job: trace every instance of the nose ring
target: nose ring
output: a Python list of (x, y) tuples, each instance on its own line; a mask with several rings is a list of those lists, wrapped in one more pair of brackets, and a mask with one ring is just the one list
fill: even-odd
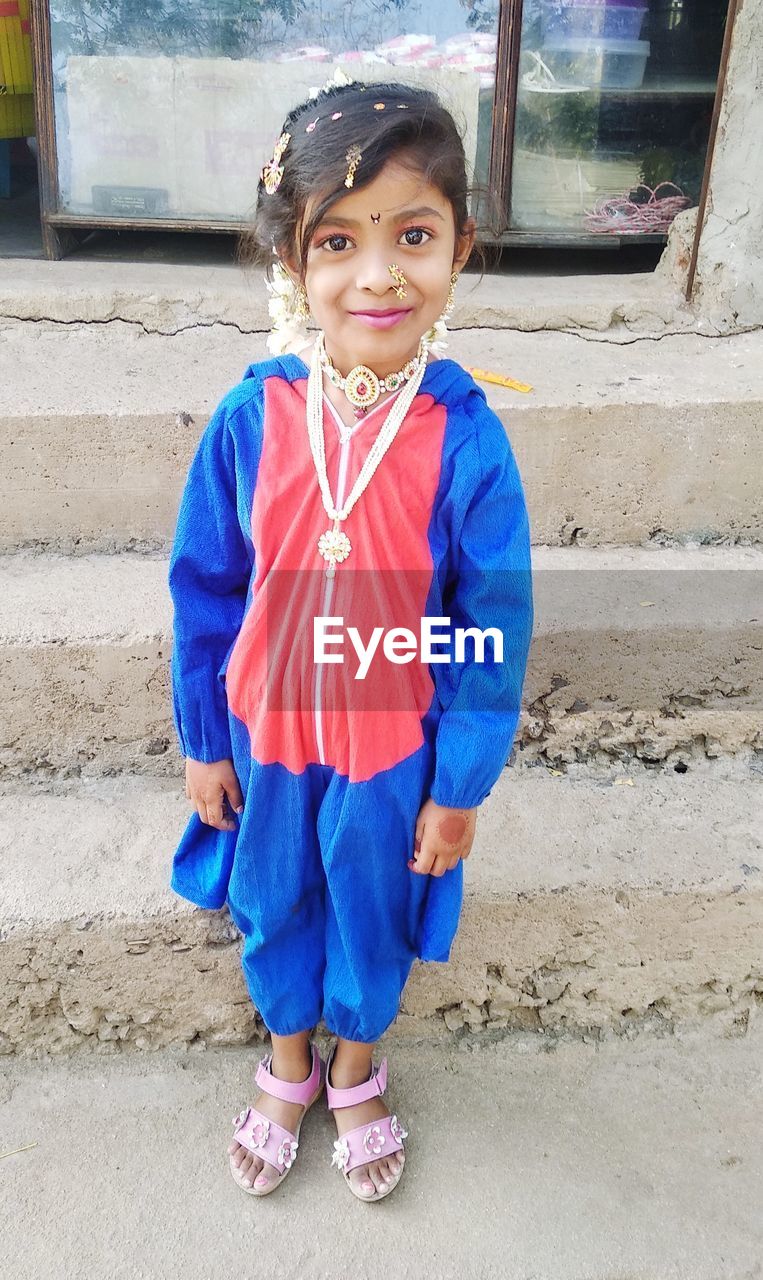
[(407, 296), (406, 286), (408, 282), (400, 268), (395, 264), (390, 264), (388, 269), (394, 282), (393, 287), (394, 291), (400, 300)]

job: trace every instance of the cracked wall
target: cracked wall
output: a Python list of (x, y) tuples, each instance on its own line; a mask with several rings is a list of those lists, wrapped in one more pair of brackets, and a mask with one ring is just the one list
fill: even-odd
[[(711, 171), (706, 214), (700, 238), (693, 302), (700, 322), (718, 332), (734, 332), (763, 326), (763, 117), (763, 0), (744, 0), (737, 13)], [(688, 210), (676, 219), (658, 275), (683, 283), (687, 277), (697, 210)]]

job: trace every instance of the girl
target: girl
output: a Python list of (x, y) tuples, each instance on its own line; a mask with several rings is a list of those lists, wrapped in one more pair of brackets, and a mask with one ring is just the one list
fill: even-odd
[[(403, 1170), (405, 1127), (384, 1103), (387, 1060), (373, 1066), (373, 1046), (394, 1020), (413, 959), (447, 962), (461, 911), (463, 866), (474, 839), (476, 811), (502, 772), (514, 738), (533, 619), (528, 521), (521, 481), (505, 431), (473, 380), (453, 360), (433, 358), (456, 282), (474, 244), (462, 142), (451, 117), (432, 93), (397, 84), (332, 84), (290, 114), (261, 178), (251, 238), (280, 278), (280, 333), (311, 313), (318, 333), (312, 345), (251, 366), (212, 414), (188, 473), (168, 577), (175, 610), (172, 676), (175, 722), (186, 765), (186, 794), (195, 809), (175, 855), (171, 887), (201, 908), (227, 907), (244, 938), (242, 961), (248, 991), (272, 1036), (272, 1050), (255, 1073), (261, 1093), (237, 1118), (229, 1153), (234, 1180), (253, 1195), (279, 1188), (294, 1163), (302, 1118), (324, 1087), (338, 1129), (332, 1159), (357, 1197), (376, 1202), (393, 1190)], [(446, 623), (494, 633), (480, 658), (477, 642), (443, 653)], [(439, 627), (440, 642), (415, 655), (409, 637), (425, 619)], [(321, 1018), (337, 1041), (325, 1066), (310, 1039)], [(357, 661), (340, 628), (354, 618)], [(369, 661), (373, 623), (389, 622)]]

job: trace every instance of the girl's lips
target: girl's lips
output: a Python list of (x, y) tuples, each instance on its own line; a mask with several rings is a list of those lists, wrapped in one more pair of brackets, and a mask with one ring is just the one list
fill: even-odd
[(412, 308), (397, 309), (351, 312), (353, 316), (370, 327), (381, 329), (387, 329), (395, 325), (411, 313)]

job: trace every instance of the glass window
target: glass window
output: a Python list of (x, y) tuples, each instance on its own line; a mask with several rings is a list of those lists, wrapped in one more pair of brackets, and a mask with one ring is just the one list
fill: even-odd
[(581, 236), (664, 235), (677, 211), (698, 203), (725, 23), (727, 0), (524, 0), (511, 192), (511, 228), (540, 233), (566, 232)]
[(499, 0), (305, 0), (217, 0), (50, 0), (60, 211), (89, 215), (234, 221), (245, 217), (253, 207), (260, 168), (271, 155), (285, 113), (332, 75), (336, 66), (365, 81), (394, 78), (435, 88), (463, 126), (469, 164), (482, 182), (487, 178)]

